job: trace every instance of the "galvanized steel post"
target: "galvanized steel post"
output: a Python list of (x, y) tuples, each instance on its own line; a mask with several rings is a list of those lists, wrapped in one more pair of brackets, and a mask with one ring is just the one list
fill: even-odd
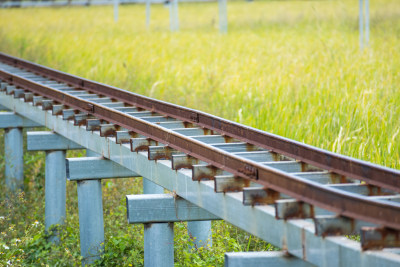
[(56, 243), (59, 242), (58, 230), (55, 225), (63, 224), (66, 217), (66, 170), (65, 166), (66, 150), (73, 149), (82, 149), (83, 147), (64, 137), (53, 132), (45, 131), (36, 131), (32, 132), (27, 132), (27, 151), (46, 151), (45, 180), (45, 229), (50, 234), (49, 241)]
[(5, 154), (5, 174), (6, 186), (10, 191), (15, 193), (19, 190), (23, 190), (23, 184), (24, 180), (23, 175), (23, 137), (22, 128), (9, 128), (5, 130), (4, 138)]
[(197, 249), (197, 248), (202, 247), (206, 247), (207, 245), (212, 246), (212, 238), (211, 221), (190, 221), (187, 223), (188, 233), (194, 245), (193, 247)]
[(369, 38), (370, 32), (369, 34), (370, 29), (370, 25), (369, 8), (369, 0), (365, 0), (365, 45), (368, 46), (369, 44)]
[(219, 29), (221, 33), (227, 33), (228, 28), (227, 13), (227, 0), (218, 0), (219, 14)]
[[(359, 36), (360, 48), (362, 49), (367, 46), (369, 45), (369, 33), (370, 29), (369, 6), (369, 0), (359, 0)], [(364, 9), (364, 5), (365, 3), (365, 7)], [(364, 14), (364, 10), (365, 8), (365, 12)]]
[(172, 32), (180, 30), (179, 29), (179, 23), (178, 6), (178, 0), (170, 0), (169, 6), (170, 12), (170, 29)]
[[(173, 228), (174, 224), (173, 222), (171, 223), (150, 223), (144, 224), (144, 266), (174, 266), (174, 232)], [(160, 194), (164, 193), (164, 188), (145, 178), (143, 178), (143, 194)]]
[(66, 178), (65, 159), (66, 153), (64, 149), (60, 151), (46, 151), (45, 181), (45, 228), (51, 235), (49, 239), (51, 242), (58, 243), (59, 241), (58, 230), (51, 228), (57, 225), (63, 225), (66, 215)]
[(104, 226), (103, 217), (102, 194), (101, 184), (100, 180), (85, 180), (81, 181), (78, 181), (78, 196), (79, 218), (80, 233), (81, 255), (83, 257), (82, 266), (93, 263), (96, 260), (100, 258), (100, 256), (104, 250)]
[(114, 0), (114, 21), (116, 22), (118, 21), (119, 9), (118, 11), (119, 7), (119, 0)]
[[(102, 195), (101, 180), (83, 180), (77, 182), (78, 199), (79, 219), (80, 233), (81, 255), (83, 257), (82, 266), (93, 263), (95, 260), (99, 259), (104, 250), (104, 227), (103, 214)], [(97, 153), (87, 150), (86, 155), (89, 156), (98, 156)]]
[(364, 30), (363, 21), (363, 1), (365, 0), (359, 0), (359, 37), (360, 47), (362, 50), (364, 46), (363, 43), (363, 28)]
[(150, 24), (151, 8), (151, 0), (146, 0), (146, 27), (149, 28), (150, 28)]

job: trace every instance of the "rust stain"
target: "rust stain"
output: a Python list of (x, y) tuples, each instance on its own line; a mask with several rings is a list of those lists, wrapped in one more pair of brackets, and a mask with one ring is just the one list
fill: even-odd
[[(321, 234), (322, 237), (333, 236), (338, 236), (342, 235), (349, 234), (346, 230), (344, 232), (343, 230), (343, 224), (338, 224), (336, 225), (330, 225), (324, 229), (324, 232), (322, 233)], [(348, 218), (347, 218), (350, 225), (350, 233), (354, 233), (356, 229), (356, 223), (354, 219)], [(344, 226), (345, 229), (347, 227), (345, 226)], [(347, 222), (344, 223), (347, 224)]]
[(193, 165), (195, 164), (189, 163), (180, 163), (182, 164), (178, 164), (172, 167), (174, 167), (174, 170), (185, 169), (193, 169)]
[(306, 203), (299, 201), (295, 203), (292, 204), (294, 205), (290, 205), (285, 209), (286, 211), (284, 215), (283, 213), (283, 219), (302, 219), (309, 218), (309, 217), (313, 218), (315, 214), (314, 213), (314, 207), (310, 205), (309, 207), (310, 209), (309, 214), (305, 208)]
[(308, 168), (308, 164), (304, 163), (305, 162), (300, 162), (301, 168), (301, 172), (306, 172)]
[(229, 186), (225, 186), (222, 191), (223, 193), (232, 192), (238, 192), (243, 191), (243, 186), (237, 185), (227, 185)]
[(131, 146), (131, 151), (134, 152), (136, 152), (148, 150), (149, 146), (150, 145), (140, 145), (142, 146), (138, 146), (134, 151), (132, 151), (132, 147)]
[(232, 182), (229, 183), (222, 186), (222, 190), (220, 190), (224, 193), (231, 192), (238, 192), (243, 191), (244, 186), (245, 187), (249, 187), (250, 185), (250, 181), (242, 178), (240, 177), (234, 177)]
[(193, 128), (194, 126), (194, 124), (190, 122), (184, 121), (183, 122), (184, 128)]
[[(379, 249), (387, 248), (400, 247), (400, 231), (398, 231), (386, 228), (363, 227), (361, 234), (362, 236), (361, 241), (362, 239), (362, 249), (364, 250)], [(377, 233), (380, 234), (380, 239), (367, 239), (365, 236), (369, 230)]]
[(274, 161), (281, 161), (281, 156), (277, 153), (272, 151), (270, 152), (272, 157)]
[(280, 193), (274, 190), (267, 188), (264, 189), (265, 193), (266, 194), (251, 194), (250, 197), (250, 202), (252, 206), (259, 205), (267, 205), (275, 203), (276, 200), (280, 199)]
[(390, 193), (383, 192), (381, 187), (374, 186), (369, 184), (366, 185), (368, 189), (368, 196), (377, 196), (386, 195)]
[(235, 139), (231, 137), (226, 135), (222, 135), (224, 139), (225, 143), (232, 143), (236, 140)]
[(348, 180), (344, 175), (340, 175), (340, 183), (347, 183), (348, 181)]
[(100, 136), (104, 137), (115, 136), (116, 128), (109, 128), (104, 131), (101, 131), (100, 134)]
[(164, 152), (158, 152), (151, 158), (150, 159), (150, 154), (148, 155), (148, 159), (151, 160), (156, 160), (165, 159), (169, 159), (167, 160), (171, 159), (171, 154)]
[(206, 128), (202, 128), (204, 135), (213, 135), (214, 133), (215, 132), (211, 130)]
[(214, 180), (216, 175), (218, 174), (219, 170), (219, 169), (213, 166), (210, 167), (209, 167), (207, 172), (202, 171), (198, 173), (197, 172), (195, 176), (194, 170), (193, 168), (192, 175), (192, 179), (193, 181), (208, 180)]
[(246, 144), (246, 151), (250, 152), (251, 151), (256, 151), (259, 149), (257, 147), (251, 144), (247, 143)]
[(53, 115), (57, 116), (62, 115), (63, 110), (61, 109), (55, 112), (53, 110)]
[(135, 132), (131, 131), (129, 131), (129, 134), (131, 138), (138, 138), (139, 136), (139, 134)]

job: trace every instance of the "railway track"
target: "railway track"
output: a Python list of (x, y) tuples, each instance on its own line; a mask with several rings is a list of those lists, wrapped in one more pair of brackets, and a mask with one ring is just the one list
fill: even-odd
[[(323, 150), (194, 110), (149, 98), (116, 88), (70, 75), (4, 54), (0, 54), (0, 67), (1, 91), (47, 110), (51, 110), (54, 116), (61, 116), (65, 120), (73, 120), (75, 126), (85, 126), (87, 131), (100, 131), (100, 136), (115, 138), (116, 143), (123, 144), (129, 143), (132, 153), (147, 151), (149, 160), (170, 159), (173, 170), (192, 169), (192, 181), (213, 180), (215, 193), (243, 192), (243, 205), (275, 205), (276, 219), (313, 218), (315, 223), (315, 231), (317, 235), (339, 235), (353, 233), (361, 230), (362, 248), (366, 249), (383, 247), (382, 242), (369, 242), (368, 235), (371, 231), (378, 232), (384, 236), (391, 235), (397, 238), (388, 246), (399, 246), (398, 231), (400, 227), (400, 171), (383, 167)], [(321, 227), (324, 220), (336, 220), (335, 225)], [(343, 224), (350, 225), (350, 230), (344, 230)]]

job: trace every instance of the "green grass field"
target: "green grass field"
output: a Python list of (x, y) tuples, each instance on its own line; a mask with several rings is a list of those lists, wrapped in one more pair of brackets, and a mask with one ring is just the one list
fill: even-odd
[[(145, 28), (145, 7), (141, 5), (120, 6), (120, 21), (113, 22), (113, 7), (36, 8), (0, 10), (0, 51), (71, 73), (149, 96), (197, 109), (312, 145), (393, 168), (400, 169), (400, 71), (400, 6), (397, 0), (371, 0), (371, 43), (368, 49), (360, 52), (358, 40), (358, 1), (290, 1), (230, 2), (228, 7), (229, 33), (221, 36), (218, 31), (218, 7), (216, 3), (181, 4), (179, 8), (181, 32), (169, 33), (169, 10), (161, 5), (152, 6), (151, 29)], [(44, 169), (43, 154), (27, 153), (26, 185), (28, 189), (24, 197), (11, 203), (1, 196), (0, 218), (0, 264), (6, 262), (12, 256), (27, 264), (64, 263), (79, 264), (78, 232), (73, 228), (77, 226), (76, 189), (72, 183), (68, 185), (68, 218), (62, 248), (49, 247), (43, 240), (43, 184)], [(137, 192), (141, 182), (137, 181), (111, 181), (104, 184), (107, 251), (103, 264), (140, 265), (143, 260), (140, 227), (126, 226), (123, 195)], [(175, 246), (177, 266), (183, 266), (195, 262), (199, 265), (222, 265), (224, 251), (261, 250), (270, 248), (268, 244), (245, 234), (228, 224), (215, 223), (214, 248), (197, 254), (185, 252), (185, 226), (178, 223)], [(22, 241), (13, 246), (17, 237)], [(32, 226), (37, 219), (39, 226)], [(0, 187), (4, 190), (3, 178)], [(29, 216), (24, 215), (29, 210)]]

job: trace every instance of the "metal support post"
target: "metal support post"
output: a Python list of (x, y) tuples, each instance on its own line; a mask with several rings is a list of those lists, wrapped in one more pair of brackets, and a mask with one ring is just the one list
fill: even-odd
[(59, 243), (58, 229), (51, 229), (56, 225), (63, 224), (66, 217), (66, 171), (65, 166), (66, 150), (75, 149), (82, 149), (83, 147), (64, 137), (53, 132), (47, 131), (36, 131), (32, 132), (27, 132), (27, 151), (46, 151), (45, 180), (45, 228), (47, 232), (52, 232), (49, 241), (55, 243)]
[[(82, 266), (93, 263), (95, 260), (99, 259), (104, 250), (104, 227), (103, 214), (102, 195), (101, 180), (83, 180), (77, 182), (79, 219), (80, 233), (81, 256), (83, 257)], [(87, 150), (85, 154), (89, 157), (100, 156), (93, 151)]]
[(369, 0), (365, 0), (365, 43), (367, 47), (369, 44), (370, 26), (370, 22), (369, 5)]
[(118, 8), (119, 10), (119, 0), (114, 0), (114, 21), (117, 22), (118, 20), (119, 12)]
[(144, 266), (174, 266), (174, 245), (173, 241), (174, 237), (174, 231), (173, 229), (174, 223), (148, 223), (144, 225)]
[(146, 0), (146, 26), (149, 30), (150, 26), (150, 22), (151, 10), (151, 0)]
[(78, 198), (79, 218), (80, 234), (81, 256), (83, 257), (82, 266), (93, 263), (95, 260), (99, 259), (104, 250), (104, 229), (103, 214), (102, 195), (101, 180), (85, 180), (83, 181), (78, 181)]
[[(174, 239), (173, 222), (171, 223), (148, 223), (144, 224), (144, 266), (174, 266)], [(164, 188), (151, 181), (147, 179), (143, 178), (143, 194), (164, 194)]]
[[(369, 33), (370, 29), (369, 16), (369, 0), (359, 0), (359, 35), (360, 49), (364, 49), (363, 48), (368, 46), (369, 44)], [(365, 10), (365, 15), (364, 12), (364, 8)]]
[(63, 225), (66, 215), (66, 181), (65, 158), (66, 154), (65, 150), (63, 151), (46, 151), (45, 181), (45, 230), (51, 234), (49, 240), (52, 242), (57, 243), (59, 242), (59, 238), (57, 229), (51, 229), (56, 225)]
[(187, 224), (188, 231), (189, 237), (193, 240), (194, 248), (205, 247), (208, 245), (212, 246), (212, 238), (211, 221), (189, 221)]
[(170, 29), (173, 33), (174, 32), (179, 30), (179, 23), (178, 6), (178, 0), (171, 0), (169, 5), (170, 11)]
[(23, 190), (23, 184), (24, 180), (23, 175), (23, 134), (21, 128), (9, 128), (5, 130), (5, 136), (4, 134), (5, 142), (5, 175), (6, 185), (9, 190), (14, 193), (19, 190)]
[[(12, 112), (0, 112), (0, 128), (5, 130), (4, 138), (5, 144), (4, 143), (5, 153), (5, 180), (7, 188), (12, 192), (16, 193), (19, 190), (23, 190), (23, 133), (22, 128), (28, 128), (37, 127), (41, 125), (28, 119), (18, 115)], [(1, 109), (5, 108), (3, 105)]]
[(81, 253), (83, 258), (82, 265), (93, 263), (97, 259), (99, 259), (104, 250), (104, 230), (103, 211), (102, 198), (101, 179), (131, 177), (135, 177), (137, 174), (114, 162), (103, 158), (93, 151), (87, 150), (86, 155), (90, 157), (78, 158), (68, 158), (66, 161), (66, 171), (67, 179), (71, 181), (77, 181), (78, 185), (78, 194), (79, 216), (80, 231)]
[(227, 33), (228, 28), (227, 13), (227, 0), (218, 0), (219, 14), (219, 28), (221, 33)]

